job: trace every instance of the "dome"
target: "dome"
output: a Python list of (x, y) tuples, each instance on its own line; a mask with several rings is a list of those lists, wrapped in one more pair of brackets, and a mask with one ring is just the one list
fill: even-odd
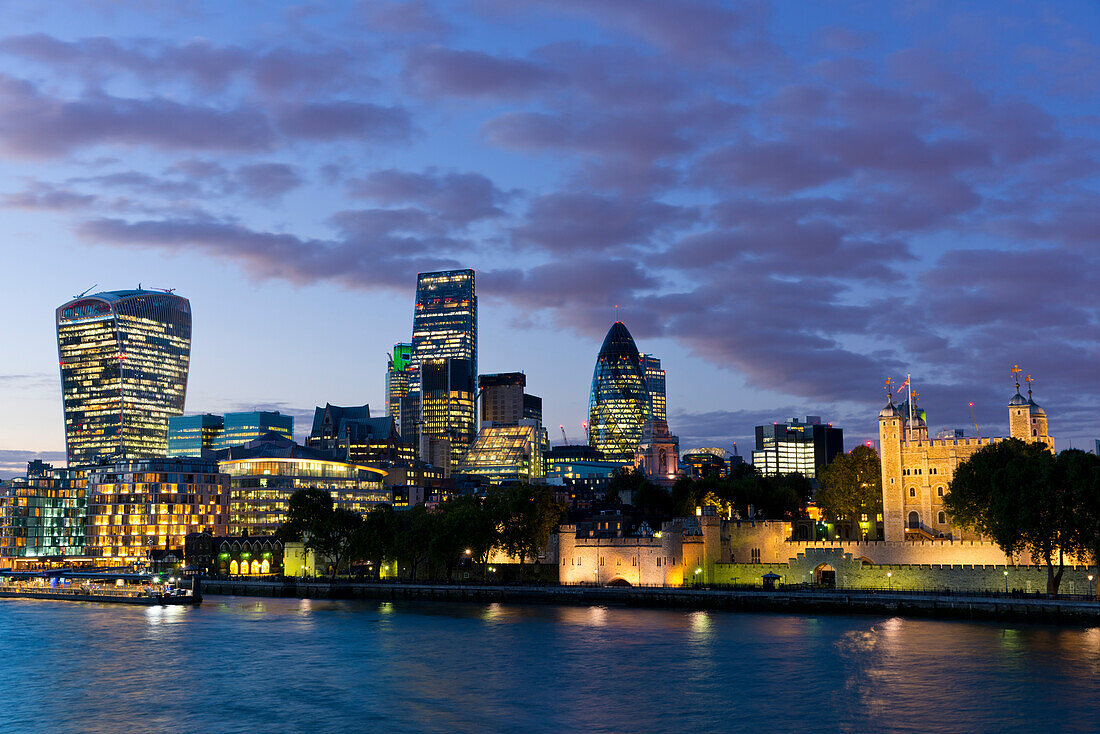
[(1041, 415), (1045, 416), (1045, 412), (1042, 407), (1037, 404), (1034, 400), (1029, 397), (1028, 404), (1031, 410), (1032, 414), (1037, 415)]
[(1012, 398), (1009, 403), (1009, 407), (1022, 406), (1026, 406), (1029, 404), (1027, 399), (1022, 396), (1017, 389), (1016, 394)]
[(880, 411), (879, 418), (895, 418), (900, 417), (900, 415), (892, 400)]

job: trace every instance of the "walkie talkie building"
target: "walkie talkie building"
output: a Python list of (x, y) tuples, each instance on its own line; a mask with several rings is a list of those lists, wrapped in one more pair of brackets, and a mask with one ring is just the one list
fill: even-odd
[(68, 465), (83, 466), (111, 460), (166, 456), (168, 417), (183, 414), (188, 374), (191, 337), (191, 316), (189, 300), (170, 293), (142, 289), (105, 292), (77, 298), (56, 309), (56, 320), (60, 371), (65, 420)]

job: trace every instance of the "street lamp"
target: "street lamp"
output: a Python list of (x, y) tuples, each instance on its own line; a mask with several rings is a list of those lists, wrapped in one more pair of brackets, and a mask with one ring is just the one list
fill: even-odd
[(694, 572), (695, 578), (695, 585), (698, 586), (699, 580), (699, 574), (700, 574), (702, 570), (701, 568), (697, 568)]
[(1009, 573), (1007, 569), (1003, 572), (1005, 579), (1005, 587), (1006, 595), (1008, 592), (1008, 577)]
[(892, 572), (887, 571), (888, 583), (888, 588), (891, 592), (892, 590)]

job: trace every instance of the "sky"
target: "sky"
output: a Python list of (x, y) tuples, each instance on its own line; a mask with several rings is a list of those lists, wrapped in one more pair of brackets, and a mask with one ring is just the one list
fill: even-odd
[(1031, 374), (1059, 448), (1091, 448), (1100, 431), (1100, 301), (1096, 275), (1100, 252), (1100, 6), (1092, 2), (705, 2), (701, 0), (471, 0), (467, 2), (209, 2), (10, 0), (0, 5), (0, 225), (6, 319), (0, 327), (0, 476), (18, 473), (28, 458), (63, 459), (64, 437), (53, 310), (85, 289), (172, 288), (192, 302), (193, 339), (187, 413), (275, 408), (295, 415), (301, 436), (316, 405), (369, 403), (381, 415), (387, 350), (410, 337), (416, 272), (461, 267), (477, 269), (481, 373), (524, 370), (555, 440), (581, 441), (594, 359), (610, 323), (622, 319), (643, 351), (659, 356), (666, 370), (670, 427), (685, 449), (710, 445), (750, 453), (754, 425), (813, 413), (844, 428), (847, 448), (876, 435), (885, 377), (912, 378), (930, 425), (1005, 435), (1014, 364)]

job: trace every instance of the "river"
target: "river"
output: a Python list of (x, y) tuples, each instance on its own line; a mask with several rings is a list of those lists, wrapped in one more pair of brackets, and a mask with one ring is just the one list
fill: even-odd
[(134, 608), (118, 605), (0, 599), (1, 731), (86, 732), (527, 732), (898, 731), (1098, 731), (1100, 721), (1100, 629), (866, 617), (816, 616), (586, 607), (400, 602), (353, 602), (213, 596), (198, 608)]

